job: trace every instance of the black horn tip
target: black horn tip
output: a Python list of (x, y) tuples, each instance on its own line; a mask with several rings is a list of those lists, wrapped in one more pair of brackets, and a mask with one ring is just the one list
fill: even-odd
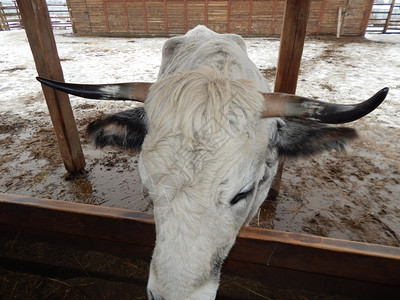
[(377, 93), (367, 100), (363, 102), (359, 103), (355, 105), (344, 105), (330, 104), (324, 105), (324, 109), (318, 112), (311, 116), (323, 123), (337, 124), (341, 124), (351, 122), (359, 119), (367, 115), (376, 109), (385, 99), (390, 89), (386, 87), (377, 92)]
[(378, 91), (377, 95), (378, 93), (380, 97), (383, 97), (383, 99), (386, 97), (389, 91), (389, 89), (390, 88), (386, 87), (384, 88), (379, 91)]
[(386, 87), (377, 92), (375, 95), (370, 98), (368, 102), (371, 102), (371, 105), (368, 110), (371, 112), (372, 111), (380, 105), (385, 99), (389, 91), (389, 89), (390, 88)]
[(387, 87), (383, 88), (376, 93), (372, 98), (375, 98), (377, 100), (381, 100), (383, 101), (386, 97), (389, 91), (389, 89), (390, 88)]
[(45, 83), (46, 81), (46, 79), (42, 77), (38, 77), (40, 76), (36, 77), (36, 81), (37, 80), (42, 83)]

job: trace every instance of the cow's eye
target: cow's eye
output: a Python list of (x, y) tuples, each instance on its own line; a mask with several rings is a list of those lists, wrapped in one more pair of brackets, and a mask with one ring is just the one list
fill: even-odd
[(244, 199), (253, 192), (254, 188), (254, 185), (252, 188), (248, 190), (243, 192), (239, 192), (230, 202), (231, 205), (235, 205), (237, 203), (241, 200)]

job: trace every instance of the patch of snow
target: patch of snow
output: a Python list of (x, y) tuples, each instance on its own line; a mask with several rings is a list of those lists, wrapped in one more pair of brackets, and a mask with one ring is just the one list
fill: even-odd
[[(376, 35), (368, 34), (365, 41), (337, 44), (337, 40), (307, 39), (303, 53), (303, 57), (297, 90), (298, 94), (336, 102), (352, 102), (366, 99), (385, 86), (390, 87), (390, 93), (385, 104), (377, 110), (379, 117), (377, 121), (388, 126), (399, 127), (398, 113), (394, 108), (400, 102), (400, 61), (399, 57), (400, 35)], [(66, 81), (82, 83), (108, 83), (134, 81), (156, 81), (161, 59), (161, 50), (166, 38), (116, 38), (76, 37), (68, 31), (55, 31), (55, 38)], [(34, 79), (37, 75), (31, 51), (24, 30), (0, 32), (0, 72), (1, 109), (19, 114), (28, 114), (32, 110), (46, 112), (46, 107), (41, 103), (36, 102), (27, 107), (21, 99), (32, 97), (41, 92), (41, 85)], [(249, 56), (260, 69), (274, 69), (277, 64), (279, 48), (279, 38), (247, 38), (246, 42)], [(333, 59), (328, 56), (324, 60), (324, 53), (336, 46), (337, 55)]]

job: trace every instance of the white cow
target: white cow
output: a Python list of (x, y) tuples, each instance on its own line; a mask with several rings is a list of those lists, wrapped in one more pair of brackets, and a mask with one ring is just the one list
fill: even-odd
[(44, 79), (40, 81), (63, 91), (90, 98), (117, 99), (129, 99), (143, 101), (145, 106), (103, 118), (88, 125), (88, 132), (98, 146), (115, 145), (124, 148), (141, 149), (139, 164), (140, 175), (153, 200), (156, 229), (156, 243), (151, 263), (148, 284), (148, 299), (214, 299), (218, 288), (221, 266), (233, 245), (239, 229), (251, 220), (266, 197), (281, 158), (310, 155), (326, 150), (343, 150), (348, 140), (357, 137), (354, 129), (326, 125), (321, 123), (342, 123), (358, 119), (376, 108), (384, 99), (388, 90), (383, 89), (370, 99), (358, 105), (334, 105), (294, 96), (269, 93), (267, 82), (247, 54), (244, 41), (240, 36), (232, 34), (217, 34), (203, 26), (198, 26), (185, 35), (169, 39), (164, 45), (159, 76), (155, 84), (135, 83), (107, 85), (81, 85), (58, 83)]

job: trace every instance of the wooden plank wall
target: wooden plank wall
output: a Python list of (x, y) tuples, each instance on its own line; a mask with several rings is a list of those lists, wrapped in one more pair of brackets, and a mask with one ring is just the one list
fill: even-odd
[[(286, 0), (67, 0), (72, 18), (74, 32), (83, 35), (120, 36), (141, 35), (145, 36), (177, 34), (182, 34), (199, 24), (205, 25), (217, 32), (230, 32), (245, 35), (268, 35), (281, 33), (285, 4)], [(360, 36), (364, 35), (373, 0), (313, 0), (307, 30), (307, 35), (336, 35), (338, 18), (338, 8), (343, 7), (343, 16), (341, 34)]]
[[(91, 270), (100, 274), (87, 265), (83, 268), (74, 254), (78, 250), (102, 251), (104, 253), (149, 261), (154, 246), (155, 236), (153, 215), (119, 208), (97, 206), (54, 200), (50, 200), (0, 193), (0, 270), (9, 261), (7, 269), (16, 270), (27, 269), (40, 274), (42, 270), (52, 270), (50, 278), (58, 278), (73, 273), (77, 277), (97, 277)], [(319, 294), (318, 298), (325, 299), (320, 293), (333, 295), (327, 298), (335, 299), (334, 295), (343, 295), (339, 299), (353, 297), (357, 299), (398, 299), (400, 292), (400, 248), (272, 230), (244, 226), (240, 231), (234, 247), (224, 265), (222, 273), (250, 279), (270, 287), (275, 287), (285, 290), (307, 290)], [(55, 248), (73, 250), (67, 255), (74, 260), (72, 264), (63, 260), (64, 254), (53, 252)], [(134, 271), (126, 278), (132, 283), (132, 276), (138, 276), (141, 272)], [(293, 292), (283, 294), (281, 298), (293, 297), (297, 294)], [(228, 299), (251, 299), (241, 294)], [(114, 275), (123, 278), (126, 274), (119, 271)], [(108, 272), (102, 263), (100, 272)], [(111, 281), (114, 276), (110, 274), (105, 277)], [(38, 243), (51, 246), (36, 247)], [(44, 254), (51, 253), (51, 257)]]

